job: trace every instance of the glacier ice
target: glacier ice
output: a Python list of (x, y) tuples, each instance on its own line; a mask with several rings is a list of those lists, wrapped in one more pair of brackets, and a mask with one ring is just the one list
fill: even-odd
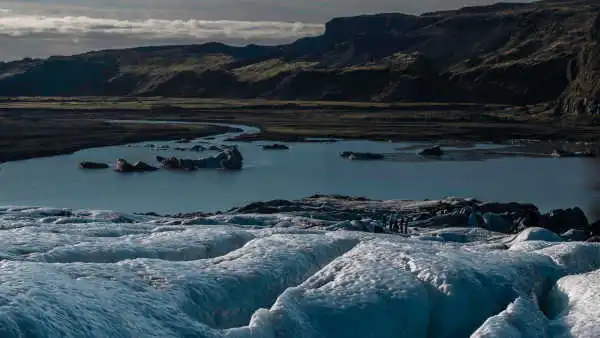
[(553, 336), (558, 337), (577, 337), (588, 338), (600, 336), (600, 323), (598, 319), (600, 315), (600, 270), (596, 270), (585, 274), (567, 276), (559, 280), (557, 284), (550, 294), (548, 301), (548, 310), (553, 319), (551, 326)]
[(519, 296), (515, 301), (508, 305), (506, 309), (497, 315), (492, 317), (485, 321), (483, 325), (472, 334), (470, 338), (544, 338), (549, 336), (549, 327), (550, 321), (541, 310), (537, 302), (535, 297)]
[(364, 219), (351, 224), (287, 214), (258, 215), (245, 214), (179, 219), (98, 211), (7, 207), (0, 210), (0, 337), (193, 337), (261, 338), (360, 337), (600, 337), (600, 326), (595, 322), (600, 314), (600, 244), (563, 241), (542, 229), (529, 229), (515, 237), (475, 228), (424, 229), (422, 234), (396, 235), (352, 231), (357, 225), (369, 227), (373, 220)]

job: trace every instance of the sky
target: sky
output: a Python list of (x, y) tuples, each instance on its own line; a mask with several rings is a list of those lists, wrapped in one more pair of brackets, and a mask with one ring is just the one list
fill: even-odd
[(147, 45), (200, 43), (214, 41), (238, 45), (244, 45), (249, 43), (270, 44), (287, 43), (302, 37), (322, 34), (326, 21), (335, 17), (384, 12), (398, 12), (414, 14), (430, 11), (493, 3), (495, 0), (0, 0), (0, 59), (5, 61), (30, 57), (47, 57), (53, 55), (67, 55), (108, 48), (121, 48)]

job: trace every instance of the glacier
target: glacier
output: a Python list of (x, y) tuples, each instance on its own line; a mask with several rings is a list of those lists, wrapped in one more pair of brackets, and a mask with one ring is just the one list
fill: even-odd
[[(103, 211), (21, 207), (0, 207), (0, 337), (221, 337), (225, 338), (414, 337), (600, 337), (600, 243), (568, 242), (546, 229), (529, 228), (513, 236), (479, 228), (449, 226), (444, 228), (423, 226), (407, 234), (390, 234), (356, 230), (374, 228), (380, 220), (367, 217), (344, 222), (330, 214), (337, 205), (322, 205), (313, 212), (294, 213), (283, 210), (267, 214), (237, 212), (204, 216), (192, 215), (181, 217), (142, 215)], [(376, 206), (347, 200), (349, 207), (367, 214), (378, 208), (404, 210), (437, 203), (433, 201), (407, 202), (382, 201)]]

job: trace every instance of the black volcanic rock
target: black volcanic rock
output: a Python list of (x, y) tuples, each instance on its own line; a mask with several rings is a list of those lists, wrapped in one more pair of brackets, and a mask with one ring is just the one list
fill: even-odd
[(83, 169), (105, 169), (109, 168), (109, 165), (105, 163), (104, 163), (84, 161), (79, 163), (79, 167)]

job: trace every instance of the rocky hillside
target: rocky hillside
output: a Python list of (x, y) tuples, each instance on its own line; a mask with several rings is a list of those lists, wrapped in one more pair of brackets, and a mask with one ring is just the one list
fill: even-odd
[(561, 108), (579, 112), (582, 101), (586, 111), (598, 106), (589, 103), (591, 95), (598, 99), (599, 50), (597, 14), (600, 10), (600, 0), (556, 0), (525, 4), (502, 4), (418, 15), (384, 14), (335, 19), (327, 23), (325, 33), (321, 36), (299, 40), (292, 44), (273, 47), (254, 46), (233, 47), (215, 43), (200, 45), (153, 47), (93, 52), (75, 56), (0, 63), (0, 96), (32, 95), (39, 96), (80, 96), (91, 95), (250, 98), (256, 97), (282, 99), (403, 101), (452, 101), (511, 104), (519, 105), (553, 101), (560, 97)]
[(596, 116), (600, 115), (600, 12), (596, 17), (593, 25), (588, 33), (587, 40), (577, 58), (573, 59), (568, 67), (570, 84), (566, 90), (558, 101), (557, 109), (557, 113), (566, 113), (572, 115), (592, 115)]

